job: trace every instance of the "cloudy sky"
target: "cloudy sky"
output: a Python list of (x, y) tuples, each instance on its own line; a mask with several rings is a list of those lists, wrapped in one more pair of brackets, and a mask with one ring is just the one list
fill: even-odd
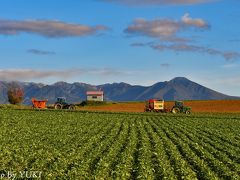
[(50, 84), (57, 81), (82, 82), (99, 85), (104, 83), (123, 82), (142, 85), (151, 85), (157, 82), (169, 80), (175, 77), (184, 77), (218, 91), (231, 95), (240, 95), (240, 4), (240, 0), (43, 0), (39, 1), (27, 0), (0, 0), (0, 80), (10, 81), (15, 80), (28, 82), (32, 81)]

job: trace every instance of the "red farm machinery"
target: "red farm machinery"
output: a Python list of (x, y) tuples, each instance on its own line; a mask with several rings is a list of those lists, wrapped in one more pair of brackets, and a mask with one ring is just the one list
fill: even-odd
[(145, 111), (146, 112), (168, 112), (168, 109), (165, 109), (164, 104), (164, 100), (161, 100), (151, 99), (147, 101), (146, 100)]
[(49, 100), (38, 100), (34, 98), (31, 99), (32, 103), (32, 108), (35, 109), (46, 109), (46, 102)]

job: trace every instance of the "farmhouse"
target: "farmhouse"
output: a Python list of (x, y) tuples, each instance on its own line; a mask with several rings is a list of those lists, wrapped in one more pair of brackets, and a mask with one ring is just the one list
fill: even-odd
[(103, 101), (104, 97), (104, 92), (102, 91), (87, 91), (86, 93), (87, 97), (87, 100), (90, 101)]

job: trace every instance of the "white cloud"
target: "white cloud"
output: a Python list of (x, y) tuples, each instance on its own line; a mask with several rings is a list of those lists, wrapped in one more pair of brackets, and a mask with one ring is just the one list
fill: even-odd
[(191, 18), (189, 14), (187, 13), (182, 17), (182, 21), (185, 25), (190, 26), (192, 26), (202, 28), (207, 27), (209, 26), (207, 22), (202, 19), (198, 18), (195, 19)]
[(209, 24), (204, 20), (200, 18), (196, 18), (196, 19), (190, 17), (189, 13), (185, 13), (181, 19), (177, 21), (172, 19), (163, 19), (147, 20), (142, 18), (136, 19), (134, 20), (132, 24), (127, 27), (124, 31), (126, 33), (132, 35), (138, 35), (150, 37), (155, 38), (157, 38), (163, 41), (178, 42), (189, 41), (184, 38), (178, 37), (177, 38), (177, 33), (181, 32), (179, 31), (184, 31), (190, 28), (203, 29), (207, 29), (209, 28)]
[(77, 77), (88, 74), (97, 76), (101, 76), (105, 77), (114, 76), (121, 74), (125, 74), (127, 73), (121, 71), (109, 68), (98, 69), (94, 68), (87, 68), (83, 69), (77, 69), (57, 70), (45, 70), (25, 69), (0, 69), (0, 80), (7, 81), (21, 81), (38, 80), (42, 80), (50, 78), (54, 78), (66, 80), (72, 78)]
[(216, 49), (202, 46), (192, 45), (184, 43), (167, 44), (153, 43), (133, 43), (132, 46), (140, 47), (147, 46), (155, 50), (160, 51), (165, 51), (167, 50), (177, 52), (194, 52), (206, 54), (215, 56), (219, 56), (223, 57), (226, 61), (233, 61), (237, 59), (240, 59), (240, 53), (236, 52), (228, 51), (223, 51)]
[(162, 51), (168, 50), (176, 52), (194, 52), (211, 55), (219, 56), (223, 57), (226, 61), (232, 61), (240, 58), (240, 52), (220, 50), (215, 48), (211, 48), (197, 45), (189, 44), (190, 40), (182, 37), (178, 37), (178, 33), (186, 30), (190, 28), (201, 29), (207, 29), (211, 26), (206, 21), (200, 18), (193, 18), (186, 12), (179, 21), (174, 20), (170, 19), (157, 19), (153, 20), (137, 19), (130, 25), (125, 29), (125, 33), (129, 34), (134, 35), (144, 36), (156, 39), (159, 43), (141, 43), (141, 42), (130, 44), (133, 46), (148, 46), (155, 50)]
[(72, 24), (64, 22), (59, 21), (43, 20), (21, 20), (23, 21), (16, 20), (0, 19), (0, 34), (3, 35), (16, 35), (22, 33), (37, 34), (45, 37), (52, 38), (61, 38), (66, 37), (83, 36), (92, 35), (97, 33), (101, 31), (105, 31), (109, 28), (103, 25), (93, 26), (89, 26), (78, 24)]

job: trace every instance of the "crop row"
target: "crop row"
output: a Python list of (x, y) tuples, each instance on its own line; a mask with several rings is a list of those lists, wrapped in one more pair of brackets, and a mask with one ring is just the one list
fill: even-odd
[(179, 116), (159, 114), (103, 113), (73, 112), (59, 111), (0, 110), (0, 175), (5, 175), (10, 171), (18, 172), (23, 170), (34, 171), (42, 171), (42, 179), (84, 179), (88, 178), (95, 179), (240, 179), (240, 119), (238, 115), (203, 115)]

